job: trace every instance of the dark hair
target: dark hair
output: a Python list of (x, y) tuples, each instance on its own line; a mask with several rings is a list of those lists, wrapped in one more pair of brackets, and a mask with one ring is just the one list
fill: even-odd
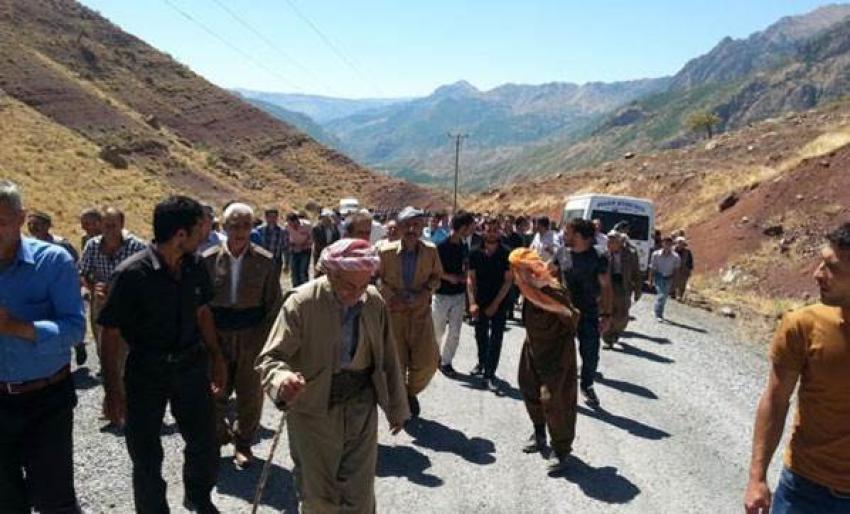
[(844, 251), (850, 250), (850, 222), (847, 222), (835, 229), (826, 236), (830, 244), (836, 249)]
[(592, 221), (578, 218), (570, 220), (569, 225), (575, 233), (579, 235), (586, 240), (592, 239), (595, 237), (596, 229)]
[(464, 211), (459, 211), (452, 219), (452, 230), (458, 231), (465, 226), (475, 223), (475, 219), (471, 213)]
[(515, 225), (519, 225), (523, 224), (527, 222), (527, 218), (525, 216), (519, 215), (515, 220)]
[(292, 213), (287, 214), (286, 218), (287, 222), (298, 222), (299, 220), (299, 214), (295, 212), (290, 212)]
[(193, 199), (185, 196), (171, 196), (156, 205), (153, 218), (154, 242), (159, 243), (165, 243), (172, 239), (178, 231), (184, 230), (188, 233), (203, 219), (204, 213), (200, 204)]
[(90, 207), (83, 210), (80, 216), (82, 218), (91, 218), (99, 220), (103, 219), (102, 218), (102, 214), (100, 210), (94, 207)]
[(537, 219), (537, 224), (544, 227), (548, 229), (550, 226), (550, 221), (548, 217), (544, 216)]
[(117, 216), (122, 224), (126, 223), (125, 222), (125, 217), (124, 212), (120, 209), (116, 207), (109, 206), (104, 208), (101, 217), (99, 214), (99, 219), (102, 219), (102, 216), (111, 216), (113, 215)]

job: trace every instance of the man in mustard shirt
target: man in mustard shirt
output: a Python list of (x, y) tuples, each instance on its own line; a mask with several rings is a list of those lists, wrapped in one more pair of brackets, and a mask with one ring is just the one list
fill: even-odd
[[(787, 314), (776, 333), (770, 351), (771, 366), (766, 388), (759, 402), (755, 424), (749, 482), (745, 494), (745, 509), (748, 514), (781, 514), (802, 513), (835, 514), (850, 512), (850, 323), (850, 222), (827, 235), (828, 243), (822, 250), (822, 260), (814, 275), (821, 293), (821, 302)], [(791, 439), (785, 452), (784, 467), (773, 499), (766, 479), (768, 465), (781, 438), (791, 396), (799, 382), (798, 403)]]

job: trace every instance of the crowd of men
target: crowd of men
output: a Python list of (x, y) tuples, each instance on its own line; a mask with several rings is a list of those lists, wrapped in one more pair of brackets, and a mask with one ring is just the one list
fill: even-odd
[[(5, 180), (0, 185), (0, 503), (3, 512), (79, 513), (73, 481), (72, 425), (76, 400), (69, 364), (73, 347), (78, 365), (85, 362), (85, 298), (104, 383), (103, 417), (123, 430), (131, 460), (135, 510), (141, 513), (168, 513), (162, 467), (161, 425), (168, 405), (184, 440), (184, 506), (199, 513), (218, 513), (212, 501), (222, 447), (232, 444), (235, 468), (250, 467), (265, 396), (285, 412), (297, 493), (304, 512), (375, 512), (378, 406), (383, 410), (393, 436), (422, 411), (419, 398), (438, 370), (450, 380), (459, 376), (453, 365), (464, 320), (474, 325), (478, 361), (468, 375), (479, 378), (481, 388), (502, 395), (498, 374), (503, 335), (509, 318), (523, 324), (526, 334), (516, 378), (531, 423), (531, 436), (521, 449), (529, 453), (552, 450), (547, 472), (558, 475), (568, 468), (574, 438), (579, 391), (590, 408), (601, 406), (594, 388), (601, 348), (614, 348), (627, 326), (632, 303), (651, 287), (656, 293), (654, 316), (663, 323), (667, 297), (683, 298), (694, 260), (682, 233), (659, 238), (644, 273), (625, 224), (605, 232), (599, 222), (574, 218), (558, 228), (547, 218), (477, 215), (461, 211), (450, 217), (408, 207), (390, 217), (355, 208), (342, 212), (324, 209), (314, 224), (302, 213), (290, 213), (281, 227), (277, 209), (265, 209), (261, 222), (247, 203), (231, 202), (220, 211), (184, 196), (169, 197), (155, 206), (149, 244), (125, 230), (125, 216), (119, 208), (87, 209), (79, 219), (84, 235), (80, 257), (68, 241), (52, 234), (49, 214), (25, 211), (19, 188)], [(776, 500), (789, 512), (845, 512), (848, 504), (848, 374), (839, 372), (850, 363), (845, 317), (850, 311), (850, 224), (831, 234), (817, 276), (824, 303), (786, 318), (773, 345), (771, 379), (758, 410), (747, 512), (766, 512), (771, 500), (765, 481), (767, 465), (781, 434), (789, 396), (800, 380), (800, 412)], [(289, 272), (292, 289), (281, 287), (281, 273)], [(32, 238), (20, 235), (25, 221)]]

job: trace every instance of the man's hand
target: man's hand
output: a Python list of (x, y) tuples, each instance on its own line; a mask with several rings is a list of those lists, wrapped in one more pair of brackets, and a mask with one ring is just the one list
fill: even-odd
[(31, 323), (22, 321), (14, 317), (7, 309), (0, 307), (0, 335), (11, 336), (31, 341), (35, 341), (36, 335), (34, 325)]
[(94, 285), (94, 293), (95, 297), (99, 300), (106, 300), (108, 293), (108, 287), (106, 283), (99, 282)]
[(391, 435), (395, 436), (396, 435), (402, 430), (404, 426), (404, 422), (396, 422), (394, 423), (390, 423), (390, 431)]
[(767, 484), (765, 481), (751, 481), (748, 484), (745, 492), (744, 505), (746, 514), (768, 514), (770, 510), (771, 500), (771, 493)]
[(487, 318), (491, 318), (495, 316), (498, 311), (499, 305), (499, 304), (494, 301), (485, 309), (484, 313)]
[(224, 394), (227, 386), (227, 367), (224, 358), (220, 355), (216, 355), (211, 358), (212, 373), (211, 390), (214, 396), (219, 397)]
[(278, 392), (278, 400), (288, 404), (295, 400), (303, 390), (306, 384), (304, 377), (300, 373), (296, 373), (285, 371)]
[(469, 307), (470, 316), (474, 319), (478, 317), (479, 313), (479, 308), (478, 304), (474, 303), (471, 303)]
[(104, 400), (104, 416), (113, 424), (122, 428), (125, 424), (126, 418), (126, 400), (123, 392), (118, 388), (112, 389), (107, 387)]

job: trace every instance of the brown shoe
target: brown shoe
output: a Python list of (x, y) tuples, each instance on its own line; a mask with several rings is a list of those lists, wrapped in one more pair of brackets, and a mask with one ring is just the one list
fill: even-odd
[(254, 459), (250, 448), (237, 448), (235, 451), (233, 462), (236, 467), (241, 470), (248, 468), (252, 463)]

